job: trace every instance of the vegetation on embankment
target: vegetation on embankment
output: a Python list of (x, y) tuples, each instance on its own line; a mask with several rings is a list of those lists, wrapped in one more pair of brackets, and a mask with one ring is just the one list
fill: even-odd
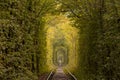
[(45, 33), (44, 28), (45, 20), (42, 18), (46, 15), (45, 14), (50, 12), (54, 9), (50, 9), (53, 7), (53, 1), (55, 0), (1, 0), (0, 3), (0, 80), (36, 80), (38, 75), (44, 72), (45, 72), (47, 67), (43, 67), (47, 64), (44, 63), (46, 62), (45, 58), (45, 48), (46, 44), (45, 39)]
[(77, 75), (78, 80), (116, 80), (120, 79), (120, 37), (120, 4), (119, 6), (120, 0), (59, 0), (59, 1), (62, 5), (61, 11), (65, 13), (73, 22), (73, 26), (79, 29), (80, 30), (79, 35), (79, 65), (75, 72), (76, 77)]

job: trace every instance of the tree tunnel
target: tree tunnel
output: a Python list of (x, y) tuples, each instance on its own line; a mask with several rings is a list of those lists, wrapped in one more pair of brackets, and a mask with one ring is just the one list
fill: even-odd
[(59, 46), (55, 48), (53, 54), (53, 64), (56, 66), (66, 66), (68, 63), (68, 52), (66, 47), (61, 47), (63, 46), (59, 47)]
[(70, 21), (67, 17), (63, 15), (58, 15), (60, 16), (51, 16), (51, 19), (47, 20), (50, 22), (46, 25), (46, 28), (48, 28), (46, 36), (47, 46), (46, 61), (46, 65), (47, 65), (49, 70), (55, 69), (55, 68), (60, 66), (68, 69), (72, 71), (74, 71), (76, 68), (78, 64), (78, 37), (79, 39), (78, 34), (78, 29), (74, 27), (71, 26)]

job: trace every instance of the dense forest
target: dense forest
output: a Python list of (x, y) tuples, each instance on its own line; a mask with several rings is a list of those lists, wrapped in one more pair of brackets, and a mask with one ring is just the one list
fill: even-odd
[(79, 36), (78, 53), (78, 63), (77, 67), (73, 72), (77, 79), (80, 80), (120, 80), (120, 0), (0, 0), (0, 80), (38, 80), (38, 78), (41, 74), (49, 72), (46, 58), (47, 54), (44, 54), (48, 51), (47, 50), (46, 44), (47, 45), (46, 39), (47, 29), (46, 30), (47, 19), (51, 15), (65, 15), (71, 22), (71, 26), (77, 28), (79, 31), (78, 36)]
[(44, 17), (46, 13), (48, 13), (52, 11), (51, 8), (52, 8), (54, 3), (53, 2), (52, 0), (11, 0), (1, 0), (0, 3), (0, 79), (3, 80), (35, 80), (37, 79), (37, 75), (40, 76), (38, 75), (47, 69), (43, 68), (45, 65), (44, 66), (45, 60), (45, 54), (44, 56), (45, 50), (45, 33), (44, 29), (45, 21), (43, 18)]
[(80, 30), (79, 35), (80, 36), (79, 43), (79, 65), (78, 69), (76, 69), (75, 73), (78, 77), (79, 80), (119, 80), (120, 78), (120, 36), (120, 0), (63, 0), (59, 1), (63, 4), (62, 9), (63, 12), (67, 12), (68, 16), (69, 17), (74, 21), (73, 26), (77, 27)]

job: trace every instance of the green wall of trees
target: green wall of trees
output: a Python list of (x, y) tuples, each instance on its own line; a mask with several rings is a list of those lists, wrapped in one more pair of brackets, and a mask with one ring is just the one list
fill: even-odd
[(79, 80), (116, 80), (120, 79), (120, 37), (120, 4), (119, 6), (120, 1), (118, 0), (60, 0), (58, 1), (62, 4), (61, 11), (67, 15), (71, 20), (73, 22), (73, 26), (78, 28), (80, 30), (79, 35), (79, 65), (78, 69), (74, 72), (78, 79)]
[(46, 62), (45, 57), (46, 47), (45, 49), (46, 43), (46, 33), (44, 29), (45, 20), (42, 18), (46, 15), (45, 14), (50, 12), (53, 4), (53, 1), (51, 0), (28, 0), (1, 0), (0, 3), (0, 79), (3, 80), (34, 80), (38, 79), (36, 75), (40, 76), (39, 75), (47, 70), (44, 66), (46, 66), (45, 63)]

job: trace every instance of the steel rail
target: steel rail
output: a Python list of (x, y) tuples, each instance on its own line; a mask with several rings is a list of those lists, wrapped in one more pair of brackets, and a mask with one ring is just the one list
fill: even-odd
[[(69, 74), (74, 80), (78, 80), (77, 79), (68, 69), (64, 69), (68, 72), (68, 76)], [(51, 80), (51, 77), (54, 71), (53, 69), (48, 76), (47, 79), (47, 80)]]
[(49, 80), (54, 71), (53, 69), (48, 76), (47, 79), (48, 80)]
[(74, 80), (77, 80), (77, 78), (67, 69), (64, 70), (68, 70), (67, 71)]

